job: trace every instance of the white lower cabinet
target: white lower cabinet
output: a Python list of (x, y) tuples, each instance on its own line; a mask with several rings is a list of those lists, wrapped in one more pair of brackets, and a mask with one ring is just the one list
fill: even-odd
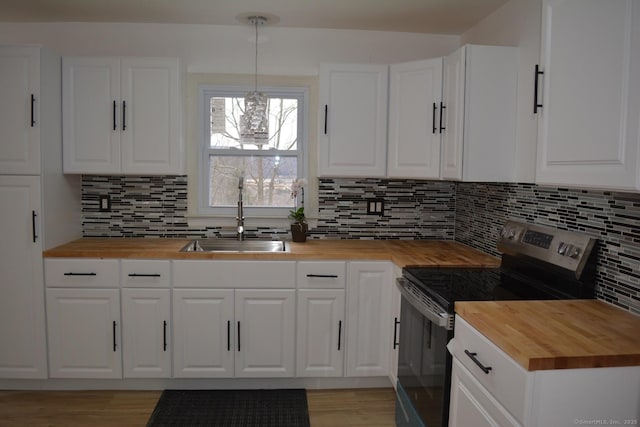
[(47, 307), (47, 329), (48, 333), (50, 376), (54, 378), (122, 378), (120, 322), (120, 289), (54, 288), (49, 288), (46, 293)]
[(299, 289), (297, 299), (297, 355), (296, 372), (299, 377), (330, 377), (343, 376), (344, 369), (345, 327), (345, 289)]
[(463, 319), (456, 315), (455, 336), (447, 345), (453, 357), (449, 427), (478, 426), (567, 427), (579, 424), (592, 424), (623, 425), (636, 423), (640, 414), (638, 404), (640, 400), (640, 366), (602, 368), (566, 369), (527, 371)]
[(123, 360), (124, 378), (167, 378), (171, 376), (171, 345), (169, 341), (170, 329), (170, 289), (155, 289), (123, 288), (122, 293), (122, 324)]
[(234, 291), (229, 289), (173, 289), (173, 342), (174, 364), (173, 372), (175, 377), (230, 377), (234, 376), (235, 336), (233, 327), (234, 323)]
[(173, 299), (174, 347), (174, 377), (293, 377), (295, 369), (295, 289), (258, 289), (254, 290), (210, 289), (174, 289)]
[(390, 319), (390, 304), (392, 280), (392, 266), (391, 262), (367, 261), (358, 261), (348, 263), (347, 310), (346, 363), (346, 376), (387, 376), (389, 372), (389, 348), (392, 338), (392, 323)]
[(401, 324), (400, 320), (401, 306), (401, 295), (399, 290), (393, 281), (402, 275), (401, 268), (394, 265), (393, 268), (393, 272), (392, 283), (390, 283), (391, 293), (391, 315), (390, 315), (393, 328), (391, 344), (389, 348), (389, 377), (394, 388), (394, 390), (397, 386), (399, 354), (399, 348), (400, 330)]

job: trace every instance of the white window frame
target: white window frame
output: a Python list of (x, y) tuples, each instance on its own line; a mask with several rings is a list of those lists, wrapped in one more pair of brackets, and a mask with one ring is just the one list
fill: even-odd
[[(218, 150), (210, 148), (210, 98), (214, 96), (225, 97), (243, 97), (248, 92), (255, 88), (250, 85), (245, 86), (223, 85), (200, 85), (198, 89), (199, 97), (198, 106), (200, 121), (198, 175), (198, 215), (204, 217), (235, 219), (237, 212), (237, 207), (212, 207), (208, 206), (209, 194), (209, 156)], [(308, 179), (308, 120), (309, 90), (305, 87), (260, 87), (259, 90), (271, 97), (298, 98), (298, 139), (297, 143), (298, 159), (297, 165), (298, 177)], [(244, 206), (244, 215), (246, 219), (286, 219), (290, 211), (294, 206), (294, 199), (289, 207), (258, 207)], [(254, 153), (264, 154), (264, 151), (252, 150), (243, 150), (241, 154), (249, 156)], [(269, 155), (285, 154), (291, 151), (270, 151)], [(236, 157), (239, 152), (233, 152)], [(298, 206), (303, 201), (298, 200)]]

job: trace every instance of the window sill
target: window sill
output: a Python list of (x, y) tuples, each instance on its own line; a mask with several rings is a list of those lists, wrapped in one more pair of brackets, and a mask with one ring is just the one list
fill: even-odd
[[(223, 216), (214, 216), (188, 215), (187, 219), (189, 227), (195, 228), (218, 227), (235, 229), (237, 225), (237, 221), (235, 217)], [(268, 227), (288, 230), (291, 222), (288, 218), (263, 216), (257, 217), (249, 217), (245, 216), (244, 224), (245, 228), (249, 230), (259, 227)], [(312, 228), (317, 225), (317, 219), (308, 219), (309, 227)]]

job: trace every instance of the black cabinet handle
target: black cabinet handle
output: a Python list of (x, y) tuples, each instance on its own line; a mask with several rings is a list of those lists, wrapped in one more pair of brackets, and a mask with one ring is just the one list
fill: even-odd
[(436, 119), (437, 105), (434, 101), (433, 105), (432, 120), (432, 133), (435, 134), (436, 134), (437, 129), (436, 124)]
[(465, 354), (486, 374), (490, 374), (489, 373), (492, 369), (492, 367), (489, 367), (482, 364), (477, 358), (477, 353), (473, 352), (473, 353), (467, 350), (465, 350)]
[(113, 130), (115, 131), (117, 130), (116, 117), (117, 117), (116, 112), (116, 108), (117, 108), (116, 104), (116, 100), (114, 100), (113, 103)]
[(339, 321), (338, 330), (338, 345), (337, 350), (340, 351), (341, 349), (341, 337), (342, 325), (342, 321)]
[(112, 325), (113, 337), (113, 351), (115, 352), (117, 351), (116, 334), (116, 321), (113, 321)]
[(327, 132), (327, 126), (328, 106), (329, 105), (325, 104), (324, 113), (324, 133), (326, 136)]
[(68, 272), (63, 274), (66, 276), (97, 276), (97, 274), (93, 272), (87, 273), (82, 273)]
[(35, 127), (36, 122), (35, 121), (35, 95), (33, 94), (31, 94), (31, 124), (30, 122), (31, 127)]
[(240, 325), (240, 321), (238, 321), (237, 324), (237, 333), (238, 343), (237, 347), (238, 351), (241, 351), (241, 338)]
[(229, 320), (227, 323), (227, 351), (231, 351), (230, 340), (231, 330), (230, 332), (231, 326), (230, 327), (231, 322)]
[(314, 274), (307, 274), (306, 277), (311, 278), (338, 278), (338, 275), (332, 275)]
[(122, 103), (122, 131), (125, 131), (126, 129), (126, 101), (123, 100)]
[(394, 350), (398, 347), (399, 343), (397, 340), (398, 336), (397, 334), (398, 330), (398, 326), (400, 323), (400, 322), (396, 316), (394, 319), (394, 327), (393, 344), (393, 348)]
[(163, 351), (167, 352), (167, 321), (163, 321)]
[(440, 132), (444, 131), (446, 129), (443, 125), (443, 117), (444, 111), (446, 108), (446, 106), (442, 103), (444, 102), (440, 102), (440, 113), (439, 117), (440, 125)]
[(36, 242), (38, 237), (37, 234), (36, 222), (37, 214), (35, 210), (33, 210), (32, 213), (32, 240), (34, 243)]
[(537, 114), (539, 108), (541, 108), (544, 106), (540, 103), (539, 102), (538, 98), (539, 88), (539, 77), (540, 75), (544, 75), (544, 71), (540, 71), (539, 66), (539, 64), (536, 64), (535, 68), (534, 77), (534, 103), (533, 114)]
[(146, 274), (132, 273), (127, 275), (130, 277), (161, 277), (161, 274)]

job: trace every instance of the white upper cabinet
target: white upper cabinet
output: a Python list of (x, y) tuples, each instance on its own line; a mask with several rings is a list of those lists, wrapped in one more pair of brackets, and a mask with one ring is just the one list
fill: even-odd
[(640, 189), (640, 175), (638, 167), (640, 100), (640, 4), (634, 0), (544, 0), (543, 5), (542, 38), (540, 75), (536, 76), (539, 85), (537, 97), (539, 120), (537, 169), (536, 178), (537, 183), (627, 189)]
[(318, 176), (351, 177), (384, 177), (386, 172), (387, 111), (388, 91), (388, 65), (354, 64), (320, 64), (320, 102), (318, 150), (319, 155)]
[(398, 64), (390, 65), (389, 122), (387, 168), (387, 176), (397, 178), (439, 178), (440, 172), (441, 120), (442, 116), (442, 74), (443, 62), (442, 58)]
[(183, 174), (183, 144), (180, 126), (181, 110), (178, 60), (173, 58), (123, 58), (97, 57), (63, 57), (63, 140), (65, 173), (106, 174)]
[(444, 59), (444, 106), (443, 143), (441, 161), (441, 178), (446, 179), (469, 181), (498, 182), (510, 182), (515, 180), (516, 115), (517, 87), (517, 48), (498, 46), (465, 45)]
[(36, 47), (0, 47), (0, 93), (2, 97), (0, 104), (0, 168), (0, 174), (40, 175), (40, 49)]

